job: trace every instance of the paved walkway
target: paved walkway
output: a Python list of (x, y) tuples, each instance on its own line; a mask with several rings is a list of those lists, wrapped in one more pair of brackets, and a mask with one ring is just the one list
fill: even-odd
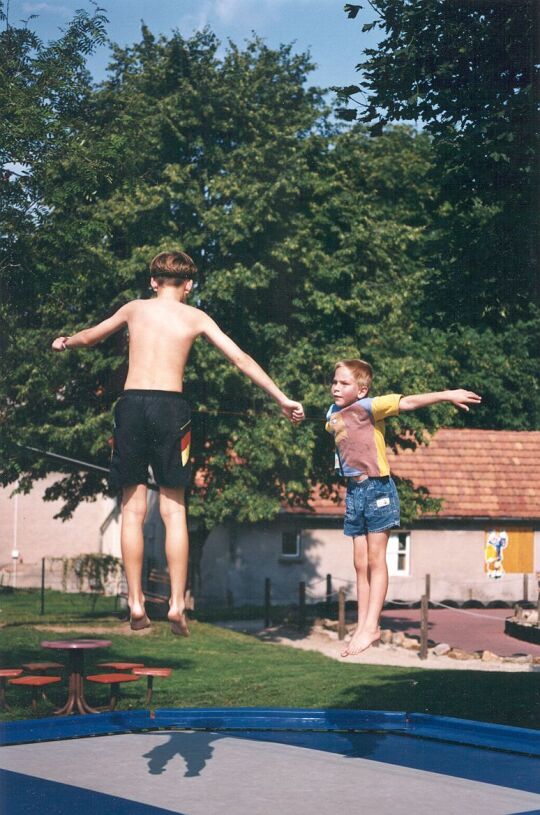
[[(521, 654), (529, 654), (540, 657), (540, 646), (532, 644), (510, 637), (504, 633), (504, 619), (512, 615), (512, 609), (429, 609), (429, 637), (431, 641), (447, 643), (451, 646), (461, 648), (467, 651), (488, 650), (500, 656), (511, 656)], [(419, 636), (420, 632), (420, 609), (411, 609), (397, 610), (393, 609), (383, 611), (380, 627)]]

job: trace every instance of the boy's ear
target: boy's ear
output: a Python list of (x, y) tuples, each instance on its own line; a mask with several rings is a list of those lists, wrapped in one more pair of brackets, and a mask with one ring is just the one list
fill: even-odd
[(367, 396), (369, 389), (368, 387), (364, 385), (364, 386), (358, 388), (358, 399), (361, 399)]
[(192, 279), (188, 279), (186, 282), (184, 291), (186, 296), (189, 294), (193, 287), (194, 282)]
[(151, 277), (150, 280), (150, 287), (156, 292), (158, 291), (159, 285), (158, 281), (153, 277)]

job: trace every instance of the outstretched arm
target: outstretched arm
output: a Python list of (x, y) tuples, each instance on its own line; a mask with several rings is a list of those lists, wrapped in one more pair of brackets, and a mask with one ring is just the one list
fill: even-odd
[(129, 309), (129, 303), (119, 309), (114, 315), (95, 326), (82, 330), (71, 336), (62, 336), (55, 339), (52, 344), (52, 350), (57, 351), (63, 351), (69, 348), (92, 346), (100, 342), (119, 330), (127, 324)]
[(405, 396), (400, 399), (399, 406), (400, 411), (410, 411), (427, 406), (443, 402), (450, 402), (456, 406), (466, 411), (469, 411), (469, 405), (473, 405), (481, 403), (482, 398), (474, 392), (462, 389), (456, 389), (439, 392), (427, 393)]
[(208, 315), (204, 315), (204, 321), (201, 333), (222, 352), (226, 358), (278, 403), (283, 414), (293, 422), (301, 422), (305, 416), (301, 403), (288, 399), (261, 367), (246, 353), (228, 337)]

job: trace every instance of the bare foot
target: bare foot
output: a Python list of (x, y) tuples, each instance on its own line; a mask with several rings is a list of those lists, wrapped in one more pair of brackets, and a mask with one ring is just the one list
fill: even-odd
[(150, 627), (151, 623), (150, 619), (148, 617), (145, 613), (141, 618), (137, 618), (131, 615), (130, 620), (130, 624), (131, 630), (141, 630)]
[(380, 628), (370, 631), (363, 629), (357, 629), (350, 642), (341, 653), (342, 658), (343, 657), (360, 654), (372, 645), (378, 644), (380, 637)]
[(151, 623), (148, 617), (147, 617), (144, 605), (144, 598), (141, 602), (133, 603), (130, 607), (130, 626), (132, 630), (140, 630), (149, 627)]
[(168, 614), (168, 618), (170, 623), (171, 631), (174, 635), (188, 637), (190, 634), (185, 614), (183, 611), (179, 612), (170, 610)]

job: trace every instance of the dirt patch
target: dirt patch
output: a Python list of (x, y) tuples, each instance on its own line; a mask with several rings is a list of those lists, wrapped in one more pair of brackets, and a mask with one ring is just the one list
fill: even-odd
[(91, 635), (98, 634), (100, 635), (111, 634), (144, 636), (152, 632), (152, 627), (147, 628), (137, 631), (132, 631), (127, 622), (122, 624), (107, 626), (83, 625), (72, 624), (74, 625), (37, 625), (33, 626), (36, 630), (51, 631), (60, 633), (73, 632), (78, 632)]

